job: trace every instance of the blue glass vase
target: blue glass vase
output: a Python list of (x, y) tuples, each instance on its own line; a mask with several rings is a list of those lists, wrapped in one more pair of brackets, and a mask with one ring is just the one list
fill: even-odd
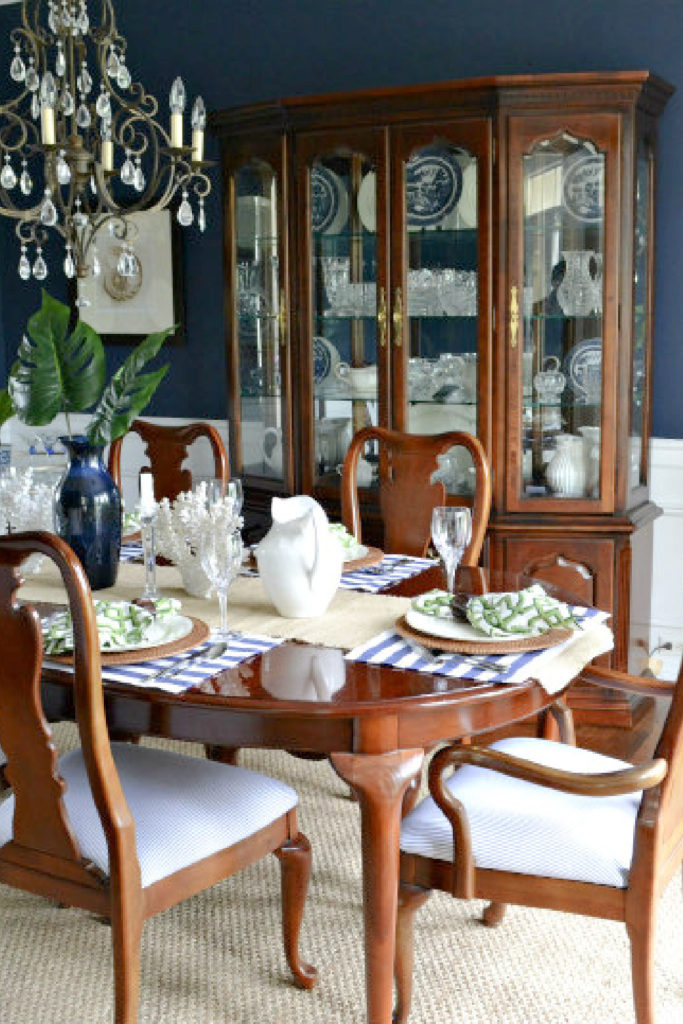
[(118, 568), (121, 542), (121, 498), (119, 489), (102, 462), (103, 446), (93, 444), (83, 435), (60, 438), (68, 452), (69, 460), (65, 472), (57, 485), (55, 495), (55, 530), (73, 549), (83, 565), (92, 590), (101, 589), (115, 585)]

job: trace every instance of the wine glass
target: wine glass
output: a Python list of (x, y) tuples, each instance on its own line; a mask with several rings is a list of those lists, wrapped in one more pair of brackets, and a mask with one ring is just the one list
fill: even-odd
[(218, 477), (199, 478), (199, 486), (204, 488), (204, 501), (207, 511), (211, 511), (212, 507), (221, 503), (230, 498), (232, 515), (236, 517), (240, 515), (243, 504), (243, 490), (241, 478), (236, 477), (232, 478), (225, 483)]
[(239, 516), (242, 510), (243, 504), (243, 491), (242, 480), (237, 477), (233, 477), (227, 483), (225, 489), (225, 497), (232, 499), (232, 512), (233, 516)]
[(470, 507), (454, 506), (440, 506), (433, 509), (431, 529), (433, 542), (442, 559), (446, 572), (447, 588), (450, 595), (454, 595), (455, 572), (464, 552), (471, 538), (472, 526)]
[(220, 624), (217, 630), (213, 631), (218, 638), (226, 640), (233, 636), (227, 625), (227, 595), (229, 587), (239, 573), (243, 555), (243, 543), (239, 531), (234, 529), (234, 520), (217, 507), (207, 518), (203, 526), (199, 542), (199, 555), (201, 564), (218, 597), (220, 613)]

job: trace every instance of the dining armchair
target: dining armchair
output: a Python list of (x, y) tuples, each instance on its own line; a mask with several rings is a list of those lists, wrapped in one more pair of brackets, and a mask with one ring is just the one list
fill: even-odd
[(387, 552), (421, 556), (426, 554), (431, 538), (431, 517), (433, 508), (446, 503), (446, 488), (440, 480), (432, 481), (432, 475), (440, 469), (437, 457), (456, 447), (463, 447), (469, 452), (474, 468), (474, 486), (471, 539), (460, 564), (473, 566), (478, 563), (487, 528), (491, 504), (491, 482), (489, 464), (483, 447), (477, 438), (467, 432), (454, 431), (433, 435), (412, 434), (371, 426), (358, 431), (351, 440), (343, 465), (342, 476), (342, 519), (347, 530), (361, 543), (361, 523), (358, 487), (358, 463), (367, 443), (375, 440), (379, 446), (379, 502), (384, 531), (383, 549)]
[(411, 1000), (415, 911), (435, 888), (461, 898), (491, 900), (484, 912), (484, 924), (500, 924), (507, 903), (558, 910), (624, 922), (630, 940), (633, 995), (637, 1024), (654, 1024), (653, 955), (657, 899), (683, 860), (683, 666), (675, 683), (640, 677), (590, 665), (578, 676), (581, 681), (643, 695), (673, 697), (653, 759), (638, 766), (582, 748), (538, 738), (510, 737), (487, 746), (448, 746), (437, 752), (429, 767), (429, 794), (402, 822), (399, 901), (396, 962), (396, 1024), (406, 1022)]
[[(285, 783), (252, 771), (160, 749), (110, 742), (107, 730), (96, 619), (88, 583), (79, 561), (61, 538), (38, 532), (0, 537), (0, 634), (4, 639), (0, 669), (0, 740), (8, 760), (7, 775), (12, 791), (0, 805), (0, 882), (105, 916), (111, 924), (114, 971), (114, 1022), (132, 1024), (137, 1020), (141, 931), (144, 921), (273, 852), (280, 859), (285, 954), (297, 984), (308, 989), (316, 982), (316, 970), (299, 959), (298, 940), (310, 869), (310, 845), (297, 826), (297, 793)], [(15, 600), (21, 581), (21, 564), (32, 551), (46, 555), (56, 563), (67, 591), (74, 629), (73, 693), (80, 746), (58, 758), (50, 728), (41, 706), (42, 635), (38, 610)]]
[[(146, 446), (145, 450), (154, 478), (154, 496), (157, 501), (165, 497), (172, 501), (181, 492), (192, 489), (192, 475), (189, 468), (183, 468), (183, 463), (188, 454), (188, 447), (200, 437), (208, 438), (214, 461), (214, 476), (225, 484), (229, 478), (229, 462), (223, 441), (219, 433), (211, 424), (200, 421), (178, 426), (156, 424), (138, 419), (131, 424), (129, 431), (138, 434)], [(109, 451), (108, 469), (115, 482), (121, 488), (121, 458), (124, 436), (112, 441)]]

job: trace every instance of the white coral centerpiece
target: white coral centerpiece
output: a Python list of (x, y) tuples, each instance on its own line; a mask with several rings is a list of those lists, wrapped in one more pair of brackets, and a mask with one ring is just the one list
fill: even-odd
[[(51, 532), (54, 530), (53, 508), (54, 490), (53, 486), (35, 482), (33, 468), (19, 469), (13, 467), (0, 478), (0, 532), (12, 531), (43, 530)], [(32, 555), (23, 564), (24, 574), (38, 571), (45, 557), (39, 555)]]
[(158, 553), (173, 562), (181, 573), (185, 590), (192, 596), (205, 598), (209, 596), (212, 585), (201, 564), (199, 553), (201, 535), (210, 518), (219, 514), (226, 517), (226, 532), (241, 530), (244, 518), (234, 513), (234, 500), (229, 496), (209, 503), (206, 482), (201, 482), (194, 491), (181, 492), (172, 503), (166, 497), (159, 502), (156, 527)]

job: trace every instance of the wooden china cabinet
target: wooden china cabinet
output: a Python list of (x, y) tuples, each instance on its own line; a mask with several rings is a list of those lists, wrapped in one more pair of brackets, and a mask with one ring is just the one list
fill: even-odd
[[(224, 190), (225, 277), (232, 464), (245, 480), (247, 520), (256, 531), (268, 524), (271, 495), (311, 492), (338, 518), (340, 503), (340, 465), (353, 432), (370, 422), (425, 434), (460, 428), (479, 434), (492, 462), (495, 496), (485, 556), (492, 567), (523, 570), (555, 582), (612, 612), (616, 638), (614, 665), (627, 666), (632, 592), (637, 587), (640, 621), (646, 621), (652, 522), (658, 511), (648, 497), (648, 449), (651, 402), (653, 227), (656, 121), (673, 89), (646, 71), (502, 77), (285, 100), (213, 113), (210, 124), (220, 139)], [(585, 720), (630, 725), (632, 713), (623, 700), (594, 694), (574, 698)], [(442, 458), (439, 471), (453, 503), (470, 499), (472, 468), (455, 452)], [(362, 465), (365, 535), (382, 544), (373, 485), (377, 453), (368, 449)]]

